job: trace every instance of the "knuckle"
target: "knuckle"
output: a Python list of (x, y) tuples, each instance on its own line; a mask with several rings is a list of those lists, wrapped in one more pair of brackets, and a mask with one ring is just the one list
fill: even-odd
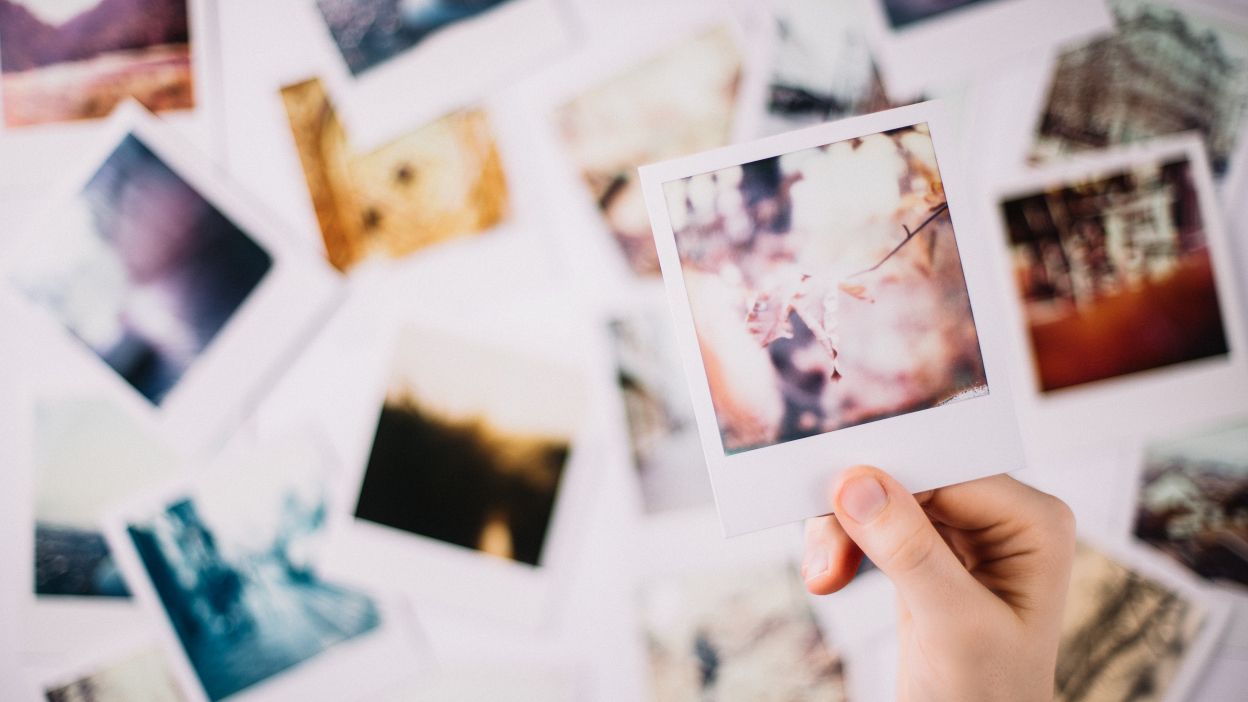
[(900, 575), (921, 570), (933, 555), (936, 546), (934, 532), (925, 524), (916, 524), (902, 532), (886, 546), (878, 565), (887, 572)]

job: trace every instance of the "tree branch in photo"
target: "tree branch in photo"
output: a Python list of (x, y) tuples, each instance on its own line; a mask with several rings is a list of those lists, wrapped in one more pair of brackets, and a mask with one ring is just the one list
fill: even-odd
[(906, 234), (906, 238), (895, 247), (879, 261), (871, 267), (850, 275), (847, 279), (873, 272), (878, 269), (905, 246), (910, 241), (926, 227), (948, 209), (947, 202), (943, 202), (935, 208), (929, 216), (914, 230), (910, 230), (904, 223), (902, 227)]

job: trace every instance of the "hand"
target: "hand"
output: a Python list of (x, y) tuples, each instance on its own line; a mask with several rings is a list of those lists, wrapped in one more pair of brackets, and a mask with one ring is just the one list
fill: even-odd
[(1074, 518), (1069, 508), (1060, 500), (1002, 474), (914, 495), (878, 468), (859, 466), (845, 471), (831, 487), (834, 514), (806, 521), (806, 553), (801, 573), (811, 594), (825, 595), (843, 588), (853, 577), (865, 553), (893, 582), (897, 591), (899, 652), (898, 699), (907, 701), (1052, 700), (1057, 649), (1074, 548)]

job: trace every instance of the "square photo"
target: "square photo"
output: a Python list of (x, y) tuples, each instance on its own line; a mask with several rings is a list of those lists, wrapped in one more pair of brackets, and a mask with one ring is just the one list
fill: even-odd
[(354, 148), (322, 81), (313, 79), (283, 87), (281, 94), (330, 263), (343, 272), (371, 256), (402, 257), (430, 245), (484, 231), (499, 223), (507, 215), (509, 194), (502, 164), (486, 112), (476, 109), (455, 112), (369, 151)]
[(531, 566), (540, 565), (563, 475), (584, 408), (580, 376), (562, 365), (499, 347), (438, 333), (411, 328), (401, 333), (354, 513), (356, 518), (403, 532)]
[(1205, 579), (1248, 587), (1248, 420), (1240, 419), (1188, 435), (1153, 442), (1146, 448), (1134, 522), (1134, 535)]
[(103, 117), (128, 96), (134, 98), (153, 111), (188, 109), (196, 105), (192, 65), (189, 0), (149, 0), (142, 3), (120, 0), (0, 0), (0, 91), (6, 128)]
[(952, 221), (928, 125), (923, 122), (664, 182), (663, 192), (723, 449), (730, 455), (987, 395), (988, 381)]
[(153, 405), (160, 406), (265, 278), (273, 263), (270, 253), (173, 169), (134, 133), (126, 134), (71, 201), (41, 230), (36, 252), (12, 273), (16, 283), (28, 298), (48, 310), (60, 324)]
[(1020, 298), (1039, 391), (1050, 392), (1202, 359), (1226, 356), (1229, 346), (1208, 238), (1210, 223), (1205, 221), (1194, 162), (1182, 153), (1170, 156), (1139, 158), (1135, 164), (1008, 196), (1001, 204), (1016, 291)]

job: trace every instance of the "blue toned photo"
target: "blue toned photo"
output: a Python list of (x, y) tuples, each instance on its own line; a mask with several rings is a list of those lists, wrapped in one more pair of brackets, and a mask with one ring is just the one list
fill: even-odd
[(365, 594), (324, 582), (313, 569), (316, 539), (322, 531), (326, 514), (325, 498), (315, 481), (283, 484), (273, 479), (276, 470), (263, 470), (265, 462), (254, 462), (245, 473), (198, 487), (190, 496), (177, 500), (151, 518), (127, 521), (127, 531), (168, 618), (206, 694), (213, 701), (226, 698), (327, 652), (331, 648), (378, 628), (382, 620), (377, 605)]
[(883, 0), (883, 5), (893, 29), (901, 29), (953, 11), (995, 0)]
[(434, 33), (499, 6), (509, 0), (317, 0), (317, 5), (352, 75), (358, 75), (418, 45)]

